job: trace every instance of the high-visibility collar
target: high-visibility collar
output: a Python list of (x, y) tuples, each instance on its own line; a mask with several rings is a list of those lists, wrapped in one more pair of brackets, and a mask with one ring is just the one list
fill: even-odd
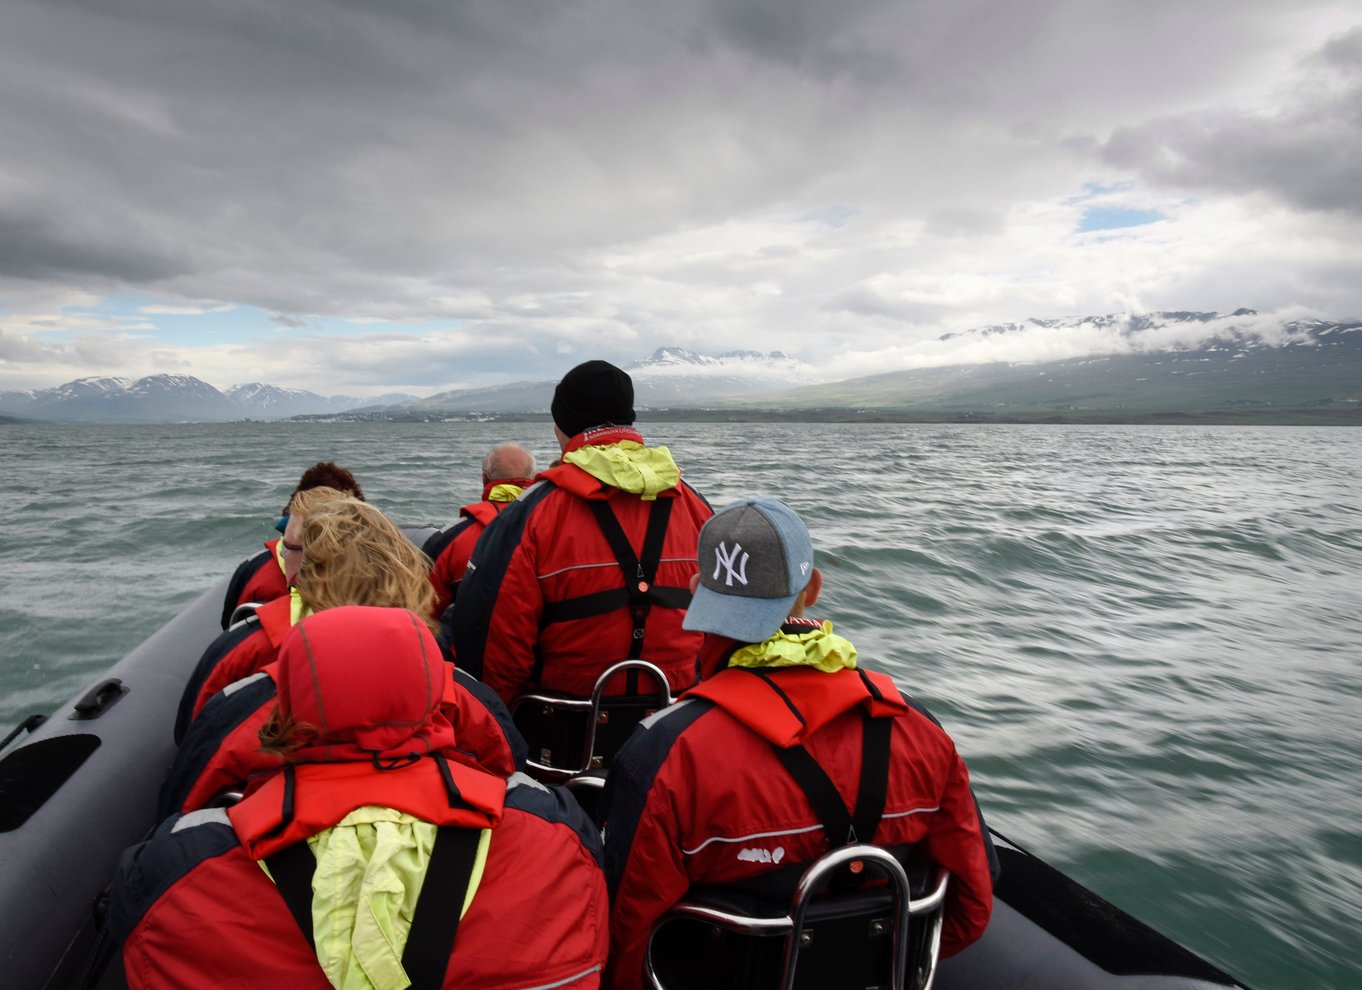
[(280, 570), (281, 574), (287, 574), (287, 570), (283, 556), (283, 539), (281, 537), (272, 540), (266, 541), (265, 546), (272, 554), (276, 563)]
[(529, 478), (511, 478), (492, 481), (483, 486), (482, 498), (484, 502), (505, 503), (513, 501), (528, 487), (534, 482)]
[(791, 618), (787, 621), (780, 630), (763, 642), (741, 646), (728, 655), (728, 666), (770, 669), (804, 666), (830, 673), (843, 669), (855, 669), (857, 652), (853, 644), (845, 638), (834, 634), (831, 621), (816, 622), (812, 620)]
[(541, 473), (537, 478), (544, 478), (581, 497), (594, 498), (606, 497), (614, 490), (623, 491), (649, 501), (661, 496), (673, 497), (680, 480), (680, 472), (667, 447), (644, 447), (642, 436), (631, 428), (613, 427), (587, 431), (573, 438), (564, 451), (563, 464)]

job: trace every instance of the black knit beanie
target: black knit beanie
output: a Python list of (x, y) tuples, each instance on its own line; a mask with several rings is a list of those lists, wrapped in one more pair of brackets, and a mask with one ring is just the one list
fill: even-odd
[(634, 394), (632, 380), (626, 372), (603, 360), (592, 360), (576, 366), (566, 374), (556, 388), (551, 407), (553, 422), (570, 438), (587, 429), (604, 424), (633, 425), (635, 418), (633, 404)]

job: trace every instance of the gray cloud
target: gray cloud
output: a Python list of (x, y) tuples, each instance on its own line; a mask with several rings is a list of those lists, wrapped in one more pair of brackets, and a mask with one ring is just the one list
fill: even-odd
[(0, 203), (0, 276), (39, 280), (53, 277), (81, 279), (93, 277), (112, 287), (124, 283), (142, 284), (170, 278), (183, 272), (183, 266), (165, 254), (155, 253), (156, 245), (136, 242), (136, 238), (109, 230), (100, 230), (97, 223), (77, 222), (63, 228), (56, 222), (20, 211), (9, 211)]
[(1238, 194), (1264, 193), (1306, 210), (1362, 213), (1362, 26), (1326, 43), (1313, 62), (1321, 76), (1294, 92), (1289, 104), (1272, 112), (1196, 112), (1160, 119), (1116, 130), (1102, 151), (1109, 164), (1138, 174), (1147, 182), (1200, 193), (1226, 191)]
[[(857, 0), (835, 5), (809, 0), (591, 0), (572, 4), (333, 0), (191, 4), (144, 0), (89, 3), (12, 0), (0, 43), (0, 300), (137, 289), (167, 300), (255, 305), (294, 331), (203, 359), (270, 368), (280, 338), (304, 343), (316, 375), (475, 376), (555, 365), (594, 348), (626, 359), (670, 343), (719, 348), (733, 339), (810, 356), (874, 344), (867, 335), (928, 338), (947, 330), (1140, 298), (1174, 309), (1274, 305), (1242, 293), (1285, 282), (1238, 246), (1258, 239), (1293, 248), (1292, 301), (1362, 309), (1356, 289), (1362, 279), (1349, 236), (1318, 213), (1359, 211), (1359, 37), (1324, 0), (1305, 0), (1285, 22), (1279, 0), (1131, 4), (1123, 1)], [(1153, 231), (1103, 244), (1073, 238), (1081, 208), (1070, 203), (1090, 183), (1130, 182), (1133, 205), (1171, 215), (1185, 239), (1165, 245)], [(390, 322), (370, 338), (329, 341), (314, 330), (328, 316)], [(1233, 211), (1233, 197), (1271, 195), (1281, 211)], [(1189, 195), (1209, 201), (1215, 216), (1178, 208)], [(1280, 92), (1263, 94), (1263, 76), (1280, 78)]]

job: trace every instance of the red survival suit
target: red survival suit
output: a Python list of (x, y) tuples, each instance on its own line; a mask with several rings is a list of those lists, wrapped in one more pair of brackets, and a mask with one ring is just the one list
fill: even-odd
[(437, 597), (434, 614), (436, 620), (452, 603), (456, 597), (474, 547), (486, 526), (523, 491), (524, 486), (530, 484), (530, 479), (514, 479), (507, 481), (489, 483), (484, 488), (484, 497), (482, 501), (463, 506), (460, 510), (460, 520), (448, 529), (432, 536), (422, 549), (433, 562), (429, 577)]
[[(130, 989), (215, 986), (323, 990), (330, 985), (319, 958), (335, 965), (337, 945), (367, 971), (374, 952), (390, 951), (410, 975), (432, 975), (445, 988), (596, 987), (606, 955), (608, 910), (596, 836), (589, 821), (566, 792), (537, 785), (518, 775), (509, 782), (452, 760), (456, 735), (439, 708), (451, 670), (421, 620), (406, 610), (343, 606), (306, 618), (289, 634), (277, 669), (280, 713), (303, 727), (290, 763), (230, 810), (211, 809), (168, 819), (151, 839), (126, 854), (112, 890), (112, 916)], [(335, 875), (325, 843), (368, 809), (393, 816), (391, 829), (439, 827), (423, 868), (383, 866), (376, 848), (342, 861)], [(373, 890), (353, 902), (345, 891), (376, 862), (403, 878), (411, 927), (394, 942), (359, 938)], [(434, 957), (428, 951), (443, 930), (452, 938)], [(316, 917), (327, 924), (321, 932), (311, 931)], [(346, 903), (361, 908), (346, 919)]]
[(247, 603), (263, 603), (275, 600), (288, 592), (288, 588), (282, 562), (279, 557), (279, 547), (281, 537), (264, 542), (266, 550), (238, 565), (230, 580), (225, 596), (221, 624), (224, 629), (228, 627), (232, 613), (239, 605)]
[(888, 677), (853, 669), (830, 672), (795, 667), (766, 670), (724, 669), (635, 733), (615, 759), (604, 798), (607, 876), (612, 896), (610, 988), (641, 987), (644, 954), (652, 925), (695, 884), (726, 884), (813, 860), (832, 847), (807, 796), (774, 751), (801, 744), (834, 783), (847, 809), (856, 808), (866, 731), (874, 720), (891, 719), (886, 800), (874, 832), (857, 838), (881, 847), (915, 846), (952, 873), (941, 941), (943, 956), (959, 951), (983, 933), (991, 912), (992, 886), (982, 820), (969, 787), (968, 773), (950, 738), (926, 713), (904, 699)]
[[(478, 541), (454, 605), (452, 647), (460, 665), (483, 680), (509, 702), (530, 688), (588, 697), (599, 675), (613, 663), (633, 656), (652, 661), (665, 672), (674, 693), (693, 685), (701, 635), (680, 628), (696, 561), (699, 529), (713, 512), (700, 495), (682, 480), (648, 498), (606, 483), (571, 462), (538, 474), (537, 483), (504, 510)], [(573, 438), (564, 451), (565, 458), (584, 447), (643, 442), (631, 427), (591, 429)], [(615, 543), (605, 531), (606, 525), (615, 527)]]
[(261, 670), (276, 659), (280, 647), (292, 625), (292, 596), (286, 594), (256, 609), (252, 616), (224, 631), (206, 648), (190, 677), (180, 702), (174, 732), (177, 743), (182, 739), (191, 720), (216, 693)]

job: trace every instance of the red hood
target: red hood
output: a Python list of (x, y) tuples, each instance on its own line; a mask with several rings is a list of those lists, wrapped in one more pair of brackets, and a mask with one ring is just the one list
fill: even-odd
[(390, 759), (454, 748), (454, 728), (440, 710), (441, 701), (453, 692), (453, 667), (444, 660), (428, 627), (413, 613), (406, 609), (348, 606), (324, 610), (301, 620), (289, 633), (280, 648), (276, 678), (281, 713), (315, 728), (318, 734), (292, 755), (294, 761), (342, 762), (351, 760)]

